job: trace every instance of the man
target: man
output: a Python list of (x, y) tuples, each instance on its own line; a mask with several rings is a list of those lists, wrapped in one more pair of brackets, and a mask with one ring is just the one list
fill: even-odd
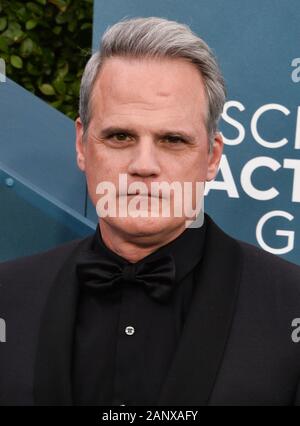
[[(149, 199), (162, 207), (166, 193), (164, 189), (156, 196), (150, 187), (154, 183), (193, 183), (188, 199), (191, 203), (197, 193), (197, 184), (213, 179), (217, 172), (224, 144), (216, 126), (225, 100), (224, 83), (215, 59), (208, 46), (184, 25), (158, 18), (138, 18), (117, 23), (104, 34), (99, 52), (95, 53), (88, 63), (83, 76), (80, 95), (80, 117), (76, 121), (76, 146), (78, 167), (85, 173), (90, 197), (101, 217), (95, 235), (62, 245), (53, 250), (0, 265), (0, 313), (7, 325), (7, 341), (0, 346), (0, 400), (3, 405), (206, 405), (287, 405), (300, 404), (300, 347), (293, 338), (292, 320), (300, 316), (300, 268), (246, 243), (234, 239), (226, 234), (206, 214), (202, 226), (192, 226), (200, 215), (176, 215), (174, 210), (168, 215), (104, 214), (102, 182), (111, 183), (116, 191), (107, 202), (116, 201), (128, 208), (137, 193), (144, 213), (149, 212)], [(124, 189), (119, 180), (120, 175), (125, 175), (129, 184), (143, 183), (143, 190)], [(169, 198), (169, 204), (175, 200), (175, 190)]]

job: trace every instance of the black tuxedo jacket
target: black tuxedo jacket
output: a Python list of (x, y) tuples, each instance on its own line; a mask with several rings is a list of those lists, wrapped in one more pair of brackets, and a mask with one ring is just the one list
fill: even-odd
[[(198, 282), (181, 338), (160, 393), (158, 405), (300, 405), (300, 343), (292, 341), (292, 320), (300, 317), (300, 267), (288, 262), (248, 244), (229, 237), (206, 215), (207, 229), (203, 260), (197, 273)], [(91, 244), (92, 236), (82, 239), (73, 241), (46, 252), (0, 264), (0, 317), (6, 321), (6, 343), (0, 343), (0, 405), (72, 405), (71, 371), (72, 345), (78, 290), (78, 284), (75, 272), (76, 254)]]

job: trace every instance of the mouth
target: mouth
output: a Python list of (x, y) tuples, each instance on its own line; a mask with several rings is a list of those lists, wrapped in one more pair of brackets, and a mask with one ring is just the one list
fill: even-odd
[(137, 193), (128, 193), (127, 196), (137, 196), (141, 197), (156, 198), (163, 198), (160, 196), (158, 197), (150, 194), (144, 193), (146, 194), (141, 193), (143, 194)]
[(157, 195), (156, 195), (149, 193), (132, 192), (124, 193), (120, 192), (118, 195), (119, 197), (130, 196), (146, 197), (151, 198), (159, 198), (159, 199), (163, 198), (161, 194)]

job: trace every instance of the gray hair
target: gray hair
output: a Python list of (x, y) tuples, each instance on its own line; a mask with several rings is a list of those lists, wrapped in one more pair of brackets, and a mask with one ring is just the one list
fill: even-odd
[(83, 131), (86, 132), (91, 118), (90, 99), (94, 83), (100, 71), (101, 66), (107, 58), (113, 57), (148, 58), (159, 58), (164, 57), (184, 59), (194, 64), (198, 68), (203, 80), (208, 102), (208, 108), (206, 122), (206, 126), (210, 141), (210, 148), (212, 148), (213, 136), (217, 130), (218, 121), (222, 112), (226, 96), (226, 90), (224, 80), (213, 52), (205, 42), (195, 34), (191, 30), (187, 25), (157, 17), (137, 18), (120, 21), (107, 29), (102, 38), (99, 50), (93, 54), (87, 63), (82, 77), (80, 90), (79, 113), (83, 126)]

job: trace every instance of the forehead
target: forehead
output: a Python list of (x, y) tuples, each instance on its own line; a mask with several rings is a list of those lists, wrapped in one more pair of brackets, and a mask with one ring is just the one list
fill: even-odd
[(205, 121), (207, 114), (207, 99), (202, 77), (195, 65), (183, 59), (174, 58), (140, 58), (142, 59), (114, 57), (105, 60), (95, 82), (92, 93), (91, 100), (92, 115), (114, 114), (119, 112), (121, 115), (127, 111), (138, 114), (139, 112), (152, 114), (167, 113), (183, 117), (188, 115), (191, 119), (195, 116), (199, 121), (199, 114)]

